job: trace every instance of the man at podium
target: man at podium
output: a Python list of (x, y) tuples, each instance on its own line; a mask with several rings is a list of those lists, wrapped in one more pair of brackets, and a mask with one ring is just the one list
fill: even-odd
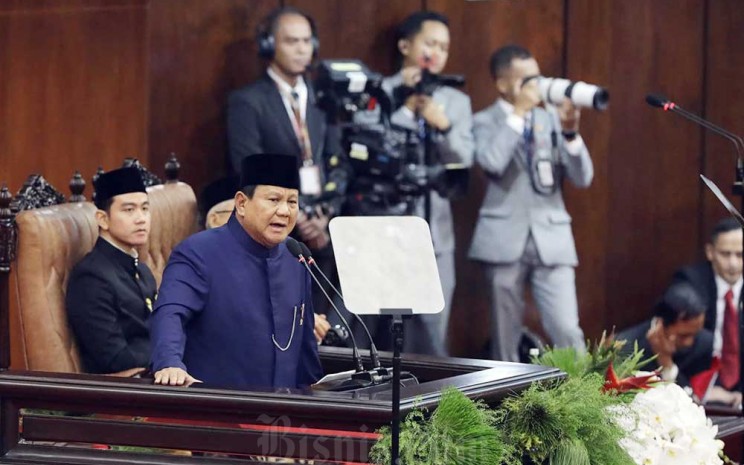
[(242, 160), (240, 189), (235, 195), (235, 209), (226, 225), (191, 236), (174, 249), (164, 273), (159, 296), (151, 321), (152, 366), (157, 384), (186, 385), (201, 381), (217, 386), (241, 389), (258, 388), (292, 388), (306, 386), (316, 382), (322, 373), (313, 329), (314, 325), (310, 276), (286, 248), (285, 240), (296, 223), (298, 211), (299, 175), (295, 157), (290, 155), (259, 154), (247, 157)]

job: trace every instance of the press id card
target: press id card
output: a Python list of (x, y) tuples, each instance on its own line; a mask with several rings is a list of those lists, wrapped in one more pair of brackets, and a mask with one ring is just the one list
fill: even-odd
[(321, 180), (319, 167), (316, 164), (311, 166), (302, 166), (300, 169), (300, 190), (302, 195), (321, 195)]
[(553, 171), (553, 164), (548, 160), (545, 159), (537, 161), (537, 172), (539, 184), (544, 187), (551, 188), (554, 186), (555, 182)]

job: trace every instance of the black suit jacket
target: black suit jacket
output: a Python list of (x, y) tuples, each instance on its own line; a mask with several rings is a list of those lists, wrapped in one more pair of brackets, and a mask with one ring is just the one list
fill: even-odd
[(672, 284), (680, 283), (684, 282), (689, 284), (695, 289), (706, 304), (705, 328), (711, 331), (715, 331), (717, 315), (717, 290), (714, 271), (710, 262), (705, 261), (696, 264), (687, 266), (675, 272), (672, 279)]
[[(276, 84), (268, 74), (264, 74), (260, 79), (245, 87), (232, 92), (228, 99), (227, 125), (230, 156), (233, 169), (239, 174), (241, 161), (244, 157), (258, 153), (293, 154), (301, 158), (302, 152), (291, 122)], [(339, 138), (335, 130), (330, 131), (326, 122), (326, 115), (318, 106), (311, 84), (307, 81), (308, 91), (308, 100), (306, 112), (306, 119), (314, 161), (319, 166), (324, 167), (328, 156), (339, 153)]]
[(74, 268), (69, 278), (66, 299), (66, 305), (69, 322), (79, 344), (82, 361), (88, 373), (113, 373), (136, 367), (148, 367), (150, 359), (150, 346), (148, 320), (156, 298), (156, 281), (148, 267), (140, 262), (137, 266), (133, 257), (118, 249), (100, 237), (94, 247)]
[[(697, 335), (692, 347), (685, 349), (674, 354), (673, 361), (678, 366), (679, 372), (676, 383), (685, 386), (689, 384), (689, 379), (694, 375), (710, 368), (712, 362), (713, 336), (710, 331), (703, 329)], [(646, 336), (646, 334), (650, 328), (652, 320), (648, 320), (637, 325), (622, 331), (616, 335), (615, 339), (628, 341), (624, 348), (624, 353), (630, 353), (633, 349), (635, 341), (640, 349), (644, 349), (644, 359), (654, 355)], [(660, 367), (654, 359), (640, 369), (651, 371)]]

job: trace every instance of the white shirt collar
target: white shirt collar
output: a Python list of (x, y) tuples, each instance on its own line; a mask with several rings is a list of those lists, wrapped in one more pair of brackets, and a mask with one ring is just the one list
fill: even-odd
[(740, 277), (735, 284), (731, 285), (723, 279), (723, 278), (716, 274), (715, 276), (715, 280), (717, 292), (717, 299), (723, 299), (730, 288), (732, 289), (734, 294), (734, 301), (736, 302), (744, 284), (744, 277)]
[(290, 94), (295, 91), (299, 96), (301, 102), (307, 94), (307, 86), (302, 76), (299, 76), (297, 80), (296, 85), (293, 87), (279, 76), (271, 67), (267, 67), (267, 73), (270, 77), (278, 86), (282, 94)]
[(497, 105), (504, 111), (507, 116), (513, 114), (514, 112), (514, 105), (513, 105), (504, 99), (503, 98), (499, 98), (496, 102), (496, 106)]

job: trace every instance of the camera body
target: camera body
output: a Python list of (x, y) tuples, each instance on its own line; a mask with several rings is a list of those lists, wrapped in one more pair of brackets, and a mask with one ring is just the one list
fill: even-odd
[(414, 93), (418, 95), (424, 95), (431, 96), (438, 88), (446, 86), (458, 88), (464, 86), (465, 82), (464, 76), (460, 75), (451, 75), (437, 74), (430, 72), (428, 68), (423, 68), (419, 82), (415, 86)]
[(468, 171), (455, 166), (450, 171), (440, 165), (427, 166), (423, 155), (424, 139), (414, 131), (394, 126), (390, 120), (393, 109), (401, 105), (406, 99), (398, 91), (406, 92), (408, 96), (415, 94), (430, 95), (440, 87), (445, 86), (457, 87), (464, 84), (463, 76), (436, 75), (423, 68), (422, 78), (415, 88), (400, 86), (391, 97), (382, 88), (382, 79), (380, 75), (371, 71), (358, 60), (324, 60), (319, 63), (315, 88), (320, 102), (327, 115), (332, 115), (333, 123), (341, 129), (342, 150), (347, 154), (354, 176), (346, 192), (347, 196), (343, 213), (357, 215), (383, 214), (394, 215), (413, 214), (417, 199), (434, 189), (445, 197), (462, 190), (451, 185), (452, 179), (462, 185), (462, 174)]
[(575, 106), (582, 107), (593, 108), (596, 110), (604, 110), (608, 107), (609, 101), (609, 92), (605, 88), (581, 81), (573, 81), (566, 79), (541, 76), (531, 76), (523, 80), (523, 85), (533, 79), (537, 79), (538, 87), (541, 98), (544, 102), (556, 105), (560, 105), (565, 99), (569, 99)]

